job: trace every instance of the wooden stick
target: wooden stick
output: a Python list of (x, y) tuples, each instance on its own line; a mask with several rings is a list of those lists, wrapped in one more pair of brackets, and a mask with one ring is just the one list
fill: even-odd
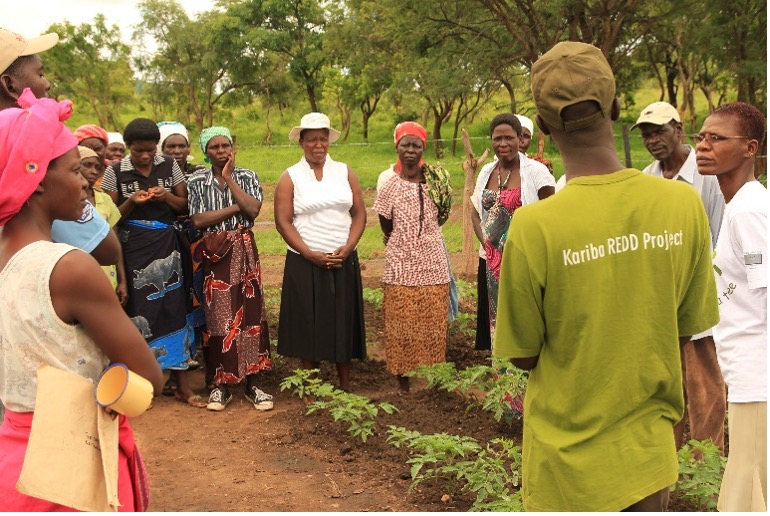
[(489, 154), (489, 149), (485, 149), (478, 161), (474, 155), (469, 136), (465, 128), (462, 128), (462, 135), (463, 145), (466, 157), (462, 165), (465, 176), (463, 195), (463, 237), (462, 246), (463, 266), (462, 270), (464, 274), (472, 276), (476, 270), (478, 265), (478, 254), (476, 250), (476, 238), (472, 222), (472, 215), (474, 208), (470, 199), (473, 193), (475, 185), (476, 174), (479, 168), (487, 158)]

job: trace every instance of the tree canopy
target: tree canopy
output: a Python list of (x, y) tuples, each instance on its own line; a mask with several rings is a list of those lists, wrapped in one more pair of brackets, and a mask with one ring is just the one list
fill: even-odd
[(620, 96), (649, 80), (660, 87), (660, 99), (675, 104), (685, 118), (695, 123), (694, 94), (702, 94), (711, 110), (723, 103), (739, 99), (767, 109), (766, 0), (676, 0), (372, 0), (221, 0), (208, 11), (190, 19), (177, 0), (142, 0), (138, 5), (143, 20), (134, 28), (132, 48), (125, 43), (118, 27), (106, 27), (103, 15), (77, 27), (65, 22), (51, 27), (63, 40), (45, 56), (56, 94), (69, 96), (89, 105), (102, 125), (116, 128), (118, 107), (136, 95), (160, 118), (173, 117), (201, 128), (212, 123), (219, 110), (249, 105), (259, 98), (266, 117), (265, 141), (270, 142), (270, 112), (290, 108), (338, 112), (346, 138), (354, 115), (360, 118), (364, 142), (368, 137), (368, 123), (384, 102), (395, 109), (399, 118), (418, 119), (430, 126), (432, 139), (441, 140), (443, 124), (453, 123), (455, 140), (460, 126), (498, 92), (509, 98), (509, 110), (516, 112), (530, 100), (528, 76), (532, 63), (557, 42), (568, 39), (591, 43), (603, 50), (616, 73)]

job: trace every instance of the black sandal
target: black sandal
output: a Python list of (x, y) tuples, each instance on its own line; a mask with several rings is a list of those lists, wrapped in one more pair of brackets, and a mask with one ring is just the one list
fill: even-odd
[(175, 396), (177, 388), (177, 383), (171, 376), (164, 385), (162, 392), (163, 396)]

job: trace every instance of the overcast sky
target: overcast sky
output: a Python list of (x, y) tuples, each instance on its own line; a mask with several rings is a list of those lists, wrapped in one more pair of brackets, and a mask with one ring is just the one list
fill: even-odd
[[(97, 12), (105, 15), (108, 26), (116, 23), (121, 26), (121, 33), (124, 39), (130, 38), (133, 31), (131, 26), (139, 22), (140, 18), (136, 7), (137, 1), (131, 0), (0, 0), (0, 10), (3, 14), (0, 27), (13, 31), (27, 37), (39, 36), (52, 24), (66, 20), (75, 25), (92, 22)], [(212, 9), (214, 0), (179, 0), (179, 2), (192, 17), (197, 13)]]

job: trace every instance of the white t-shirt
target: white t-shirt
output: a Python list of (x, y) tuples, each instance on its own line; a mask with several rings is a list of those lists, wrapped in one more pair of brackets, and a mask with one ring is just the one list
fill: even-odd
[(720, 315), (720, 322), (713, 330), (719, 364), (728, 390), (728, 401), (734, 403), (767, 402), (767, 207), (769, 199), (765, 187), (757, 181), (751, 181), (742, 186), (726, 207), (713, 259)]

